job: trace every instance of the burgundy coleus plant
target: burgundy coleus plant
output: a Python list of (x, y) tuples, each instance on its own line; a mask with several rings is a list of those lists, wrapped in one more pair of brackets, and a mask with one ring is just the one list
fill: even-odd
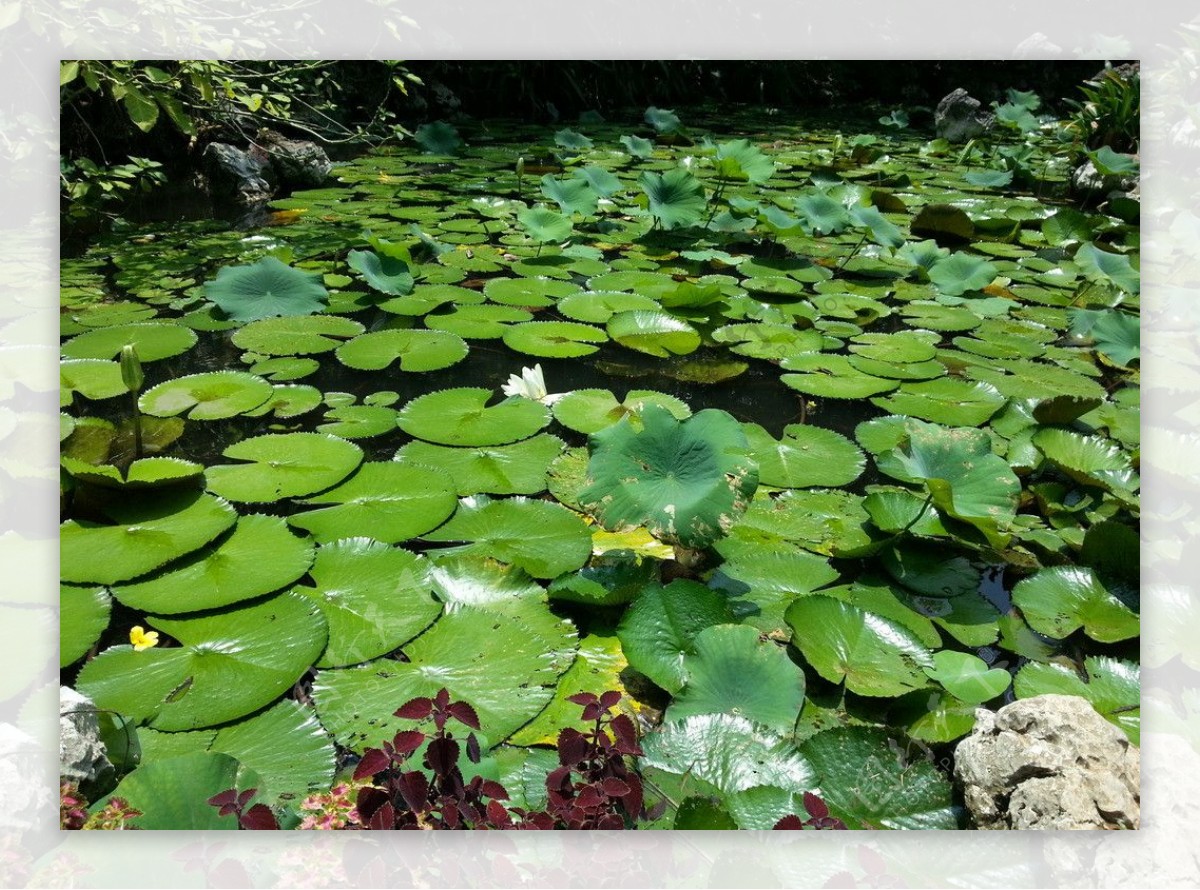
[(209, 804), (219, 808), (219, 815), (224, 816), (232, 813), (237, 815), (239, 827), (246, 830), (279, 830), (279, 824), (274, 814), (267, 805), (260, 803), (248, 806), (258, 789), (248, 789), (239, 793), (236, 789), (229, 789), (208, 799)]
[(846, 824), (840, 819), (830, 816), (828, 807), (822, 799), (810, 792), (805, 792), (803, 796), (804, 806), (808, 814), (808, 819), (803, 820), (797, 815), (788, 815), (779, 820), (774, 826), (774, 830), (847, 830)]

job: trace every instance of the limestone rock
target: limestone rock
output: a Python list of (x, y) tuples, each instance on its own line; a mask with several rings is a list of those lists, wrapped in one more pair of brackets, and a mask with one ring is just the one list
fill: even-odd
[(259, 134), (259, 142), (275, 171), (281, 186), (287, 189), (320, 187), (325, 183), (333, 166), (323, 148), (311, 141), (289, 139), (272, 131), (264, 131)]
[(982, 134), (994, 124), (994, 114), (981, 112), (981, 102), (971, 97), (963, 88), (958, 88), (946, 96), (939, 102), (935, 114), (936, 135), (952, 143), (964, 143)]
[(101, 773), (114, 769), (106, 756), (106, 750), (99, 734), (99, 723), (93, 702), (85, 696), (68, 687), (60, 687), (60, 777), (79, 783), (93, 782)]
[(1040, 829), (1130, 829), (1140, 825), (1140, 753), (1120, 729), (1100, 716), (1085, 699), (1073, 696), (1045, 695), (1014, 702), (994, 712), (979, 708), (974, 732), (956, 748), (955, 775), (963, 786), (966, 803), (980, 829), (1001, 830)]
[(241, 204), (249, 205), (268, 201), (274, 192), (274, 171), (266, 155), (260, 152), (249, 152), (225, 143), (213, 142), (206, 147), (203, 154), (203, 163), (213, 197), (219, 200), (231, 200)]

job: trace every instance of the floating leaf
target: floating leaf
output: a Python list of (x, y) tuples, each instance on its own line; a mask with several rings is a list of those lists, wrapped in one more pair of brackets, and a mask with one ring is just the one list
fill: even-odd
[(794, 631), (793, 641), (816, 671), (830, 682), (845, 683), (846, 688), (861, 695), (895, 697), (929, 685), (923, 669), (934, 666), (930, 653), (911, 631), (892, 621), (827, 596), (813, 594), (799, 599), (788, 608), (785, 618)]
[(135, 610), (166, 615), (214, 609), (261, 596), (280, 589), (298, 580), (312, 564), (313, 550), (309, 542), (291, 533), (281, 518), (252, 514), (241, 517), (229, 535), (173, 563), (163, 570), (147, 578), (114, 586), (112, 592), (119, 601)]
[(849, 484), (861, 475), (866, 461), (862, 453), (851, 441), (834, 431), (808, 425), (796, 424), (785, 426), (781, 439), (775, 440), (758, 424), (743, 424), (753, 456), (759, 465), (759, 484), (777, 487), (794, 488), (814, 486), (840, 486)]
[(184, 414), (191, 420), (213, 420), (224, 419), (248, 412), (264, 404), (274, 394), (270, 382), (252, 374), (236, 371), (217, 371), (188, 375), (161, 383), (142, 394), (139, 400), (139, 408), (143, 413), (158, 417), (166, 417)]
[(414, 140), (429, 154), (447, 156), (457, 154), (464, 144), (457, 131), (452, 125), (440, 120), (423, 124), (417, 128), (413, 136)]
[(100, 707), (113, 709), (153, 728), (173, 732), (216, 725), (244, 716), (272, 702), (290, 688), (316, 659), (326, 642), (326, 625), (318, 610), (299, 596), (285, 593), (254, 605), (228, 609), (198, 617), (176, 619), (154, 618), (148, 623), (179, 641), (182, 646), (136, 652), (131, 646), (113, 646), (88, 663), (79, 675), (78, 688)]
[(131, 490), (175, 485), (196, 480), (203, 474), (204, 468), (201, 464), (170, 457), (152, 457), (133, 461), (124, 472), (111, 464), (95, 465), (65, 455), (60, 462), (76, 481), (110, 488), (127, 488)]
[(486, 403), (494, 397), (494, 391), (483, 388), (464, 387), (429, 393), (411, 401), (400, 411), (397, 422), (401, 429), (413, 436), (438, 444), (479, 446), (505, 444), (530, 437), (546, 426), (550, 419), (549, 409), (534, 400), (517, 397), (509, 397), (490, 407)]
[(668, 230), (695, 225), (700, 221), (707, 205), (702, 184), (687, 169), (675, 168), (663, 174), (645, 171), (638, 181), (649, 199), (649, 209), (656, 222)]
[(363, 463), (354, 474), (340, 484), (318, 495), (301, 500), (302, 504), (331, 505), (293, 514), (288, 519), (289, 525), (309, 531), (318, 542), (327, 543), (342, 538), (365, 535), (388, 544), (405, 541), (436, 528), (455, 511), (457, 503), (452, 487), (444, 477), (431, 468), (402, 462)]
[(321, 353), (333, 350), (344, 340), (362, 334), (365, 329), (358, 322), (338, 316), (320, 315), (261, 319), (243, 326), (232, 335), (232, 341), (239, 348), (263, 355), (283, 356)]
[(59, 633), (60, 645), (60, 667), (66, 667), (83, 657), (92, 646), (96, 644), (109, 623), (111, 611), (111, 598), (103, 586), (93, 587), (61, 584), (59, 605), (60, 619)]
[(667, 409), (679, 421), (691, 416), (691, 412), (687, 405), (673, 396), (658, 392), (643, 390), (630, 390), (621, 403), (611, 391), (598, 389), (585, 389), (572, 392), (555, 402), (552, 409), (555, 419), (564, 426), (581, 433), (590, 434), (605, 428), (627, 416), (631, 417), (631, 422), (641, 422), (635, 418), (647, 404), (655, 404)]
[(363, 334), (337, 348), (336, 355), (343, 365), (359, 370), (383, 370), (399, 359), (401, 370), (408, 372), (424, 372), (438, 370), (454, 365), (467, 356), (469, 347), (459, 336), (442, 331), (420, 330), (383, 330)]
[(347, 264), (361, 275), (368, 285), (380, 292), (396, 296), (403, 296), (410, 293), (414, 286), (414, 278), (407, 263), (403, 260), (390, 256), (377, 254), (373, 251), (353, 250), (347, 254)]
[(966, 253), (957, 252), (935, 263), (928, 271), (929, 277), (941, 293), (947, 296), (958, 296), (970, 291), (981, 290), (993, 281), (998, 273), (995, 265), (980, 258)]
[(114, 503), (105, 508), (105, 514), (114, 524), (104, 524), (89, 520), (68, 520), (62, 524), (60, 532), (60, 576), (66, 582), (112, 584), (142, 575), (203, 546), (234, 524), (237, 515), (231, 506), (218, 498), (192, 491), (167, 492), (144, 496), (125, 503)]
[(1085, 484), (1098, 485), (1108, 490), (1134, 491), (1138, 486), (1138, 478), (1133, 469), (1129, 453), (1110, 440), (1097, 436), (1088, 436), (1068, 429), (1045, 427), (1034, 433), (1032, 442), (1053, 464), (1069, 477)]
[(510, 348), (522, 353), (539, 357), (558, 358), (578, 357), (593, 354), (600, 348), (594, 344), (605, 342), (608, 338), (604, 331), (591, 325), (564, 321), (532, 321), (510, 326), (503, 332), (503, 341)]
[(518, 494), (535, 494), (546, 489), (548, 467), (564, 448), (563, 440), (548, 434), (542, 434), (512, 445), (467, 447), (448, 447), (413, 441), (397, 451), (396, 458), (431, 467), (438, 471), (441, 484), (447, 484), (461, 496), (483, 493), (503, 495)]
[(655, 356), (681, 355), (693, 352), (700, 346), (701, 338), (693, 327), (666, 313), (650, 310), (631, 310), (613, 314), (607, 324), (608, 337), (626, 347)]
[(1031, 627), (1040, 633), (1056, 639), (1062, 639), (1081, 627), (1089, 637), (1104, 643), (1116, 642), (1138, 636), (1140, 626), (1138, 615), (1124, 602), (1110, 591), (1091, 569), (1074, 566), (1053, 566), (1039, 570), (1037, 574), (1018, 583), (1013, 589), (1013, 604), (1018, 606)]
[(589, 484), (580, 494), (580, 501), (609, 529), (645, 525), (657, 538), (688, 547), (701, 547), (722, 536), (745, 509), (758, 483), (758, 471), (744, 433), (731, 415), (710, 408), (680, 422), (666, 408), (648, 403), (641, 412), (642, 430), (635, 430), (628, 418), (593, 434), (588, 472)]
[(460, 306), (450, 313), (435, 315), (427, 315), (424, 320), (426, 327), (451, 333), (465, 339), (497, 339), (503, 336), (509, 325), (532, 320), (532, 314), (524, 310), (508, 306), (487, 304)]
[(1007, 690), (1013, 678), (1005, 669), (988, 669), (986, 662), (976, 656), (966, 653), (946, 650), (934, 653), (934, 669), (927, 669), (926, 673), (959, 700), (967, 704), (978, 705), (996, 698)]
[(1130, 294), (1136, 295), (1140, 294), (1140, 273), (1133, 268), (1129, 256), (1109, 252), (1101, 249), (1091, 242), (1084, 242), (1077, 250), (1074, 259), (1075, 263), (1089, 280), (1101, 283), (1109, 283)]
[(956, 378), (945, 378), (927, 381), (902, 383), (898, 390), (885, 397), (873, 398), (870, 402), (887, 411), (944, 424), (958, 426), (980, 426), (993, 416), (1007, 401), (995, 387), (987, 383), (966, 381)]
[(179, 324), (152, 322), (146, 322), (93, 329), (75, 336), (63, 346), (62, 353), (66, 357), (80, 359), (108, 359), (119, 358), (126, 345), (135, 347), (140, 362), (151, 362), (181, 354), (196, 344), (198, 338), (194, 331)]
[(224, 457), (247, 462), (243, 463), (214, 465), (206, 473), (209, 491), (236, 502), (269, 503), (285, 498), (306, 496), (330, 487), (341, 481), (357, 467), (362, 459), (362, 450), (356, 445), (338, 437), (319, 433), (287, 433), (265, 435), (243, 440), (228, 447), (222, 453)]
[(238, 819), (232, 814), (222, 816), (217, 808), (203, 804), (211, 797), (231, 789), (249, 788), (250, 777), (242, 778), (242, 770), (238, 760), (226, 754), (203, 751), (199, 751), (142, 765), (125, 776), (113, 791), (93, 804), (92, 811), (101, 810), (113, 797), (119, 797), (142, 815), (130, 819), (127, 826), (145, 830), (238, 830)]
[(233, 321), (247, 322), (272, 316), (308, 315), (322, 310), (328, 302), (328, 293), (321, 282), (320, 275), (308, 273), (288, 266), (271, 256), (266, 256), (251, 266), (229, 266), (222, 268), (214, 279), (206, 283), (204, 288), (205, 296), (214, 303)]
[(519, 566), (535, 578), (549, 578), (580, 568), (591, 554), (591, 538), (588, 528), (575, 514), (556, 504), (517, 497), (506, 500), (490, 501), (482, 497), (462, 502), (453, 518), (434, 532), (424, 535), (425, 540), (435, 542), (470, 541), (450, 552), (479, 553)]

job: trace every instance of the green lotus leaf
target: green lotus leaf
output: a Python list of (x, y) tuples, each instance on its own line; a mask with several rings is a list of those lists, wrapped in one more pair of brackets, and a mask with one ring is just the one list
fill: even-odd
[(696, 636), (706, 627), (731, 623), (733, 618), (725, 597), (695, 582), (681, 579), (664, 586), (654, 583), (647, 586), (639, 593), (622, 617), (617, 633), (629, 665), (669, 692), (678, 693), (686, 681), (684, 660)]
[(68, 358), (85, 359), (108, 359), (119, 358), (125, 345), (135, 346), (140, 362), (151, 362), (181, 354), (196, 344), (198, 338), (194, 331), (177, 323), (144, 322), (89, 330), (74, 337), (62, 346), (62, 354)]
[(272, 397), (257, 408), (243, 414), (249, 417), (261, 417), (269, 414), (278, 419), (291, 418), (312, 411), (322, 403), (323, 395), (319, 390), (312, 386), (296, 384), (277, 384), (272, 386)]
[(215, 279), (208, 281), (204, 287), (205, 297), (214, 303), (233, 321), (247, 322), (272, 316), (308, 315), (321, 311), (328, 302), (328, 294), (319, 276), (290, 267), (271, 256), (266, 256), (253, 265), (243, 266), (226, 266), (219, 271)]
[(785, 385), (806, 394), (820, 397), (843, 399), (860, 399), (896, 389), (900, 381), (871, 376), (855, 369), (847, 356), (823, 354), (802, 355), (785, 358), (781, 366), (785, 369), (802, 373), (784, 373), (780, 378)]
[(539, 357), (558, 358), (571, 358), (593, 354), (600, 348), (595, 344), (605, 342), (608, 338), (604, 331), (591, 325), (564, 321), (531, 321), (510, 326), (502, 333), (505, 345), (518, 352)]
[(800, 793), (816, 789), (817, 779), (811, 764), (792, 743), (742, 717), (729, 714), (704, 714), (665, 724), (642, 738), (642, 746), (645, 753), (642, 766), (652, 772), (656, 786), (663, 787), (659, 777), (677, 777), (701, 793), (708, 790), (722, 796), (728, 796), (754, 788), (767, 786)]
[(981, 426), (1005, 405), (1006, 399), (995, 387), (987, 383), (966, 381), (951, 377), (926, 381), (902, 383), (898, 390), (885, 397), (872, 398), (871, 403), (889, 412), (954, 426)]
[(564, 448), (562, 440), (549, 434), (541, 434), (515, 444), (499, 446), (450, 447), (412, 441), (397, 452), (396, 458), (427, 466), (437, 470), (442, 484), (447, 484), (461, 496), (483, 493), (500, 495), (535, 494), (547, 489), (547, 469)]
[(131, 609), (158, 614), (169, 615), (219, 608), (276, 591), (298, 580), (312, 564), (313, 549), (308, 541), (291, 534), (284, 520), (274, 517), (252, 514), (240, 517), (232, 532), (144, 579), (112, 586), (113, 596)]
[(557, 309), (562, 315), (578, 321), (604, 324), (616, 313), (635, 310), (657, 310), (661, 307), (655, 300), (645, 295), (612, 291), (588, 291), (569, 295), (558, 302)]
[(1046, 400), (1063, 396), (1071, 396), (1082, 399), (1106, 399), (1107, 393), (1097, 381), (1070, 370), (1049, 363), (1019, 359), (997, 362), (993, 365), (969, 364), (963, 370), (964, 376), (991, 384), (1005, 396), (1011, 399), (1027, 399)]
[(1098, 218), (1089, 216), (1073, 208), (1063, 207), (1041, 223), (1041, 230), (1048, 244), (1052, 246), (1086, 242), (1092, 239)]
[[(943, 545), (902, 540), (881, 552), (883, 566), (891, 577), (908, 589), (920, 595), (934, 597), (954, 597), (978, 591), (981, 583), (981, 573), (965, 556), (953, 556), (947, 553)], [(925, 498), (919, 498), (918, 508), (924, 506)]]
[(1012, 676), (1004, 669), (988, 669), (986, 662), (974, 655), (967, 653), (946, 650), (934, 653), (934, 668), (926, 670), (927, 675), (938, 683), (959, 700), (969, 705), (978, 705), (996, 698), (1005, 692), (1012, 681)]
[(522, 307), (546, 307), (554, 305), (556, 301), (580, 292), (579, 286), (568, 282), (539, 277), (530, 278), (492, 278), (484, 288), (484, 293), (493, 303)]
[(822, 192), (813, 190), (797, 198), (794, 203), (795, 210), (801, 214), (812, 232), (823, 235), (839, 233), (851, 225), (851, 219), (845, 206)]
[(737, 422), (727, 413), (709, 408), (683, 421), (676, 420), (667, 408), (647, 403), (641, 412), (642, 430), (637, 430), (627, 418), (592, 435), (587, 487), (579, 493), (582, 504), (610, 530), (645, 525), (657, 538), (688, 547), (702, 547), (723, 535), (747, 506), (758, 483), (758, 471), (745, 436)]
[(202, 547), (234, 524), (238, 515), (231, 506), (218, 498), (192, 491), (167, 491), (108, 505), (104, 513), (114, 524), (105, 524), (90, 520), (68, 520), (62, 524), (60, 532), (60, 576), (65, 582), (111, 584), (140, 576)]
[(860, 579), (851, 584), (824, 588), (816, 593), (830, 597), (887, 620), (907, 630), (924, 646), (932, 649), (941, 645), (941, 637), (930, 619), (911, 607), (904, 590), (884, 582), (873, 581), (869, 576)]
[(801, 752), (811, 763), (820, 781), (823, 798), (833, 815), (840, 817), (852, 828), (872, 827), (890, 829), (957, 829), (962, 827), (958, 808), (953, 804), (953, 791), (949, 779), (925, 758), (916, 755), (911, 762), (895, 753), (894, 744), (883, 729), (853, 726), (830, 729), (817, 734), (800, 745)]
[(697, 715), (726, 713), (746, 718), (754, 723), (783, 734), (790, 733), (804, 704), (804, 674), (775, 643), (761, 640), (755, 627), (728, 624), (707, 627), (692, 639), (691, 652), (684, 655), (682, 669), (684, 683), (664, 715), (664, 721), (673, 722)]
[(1140, 291), (1140, 272), (1133, 267), (1129, 256), (1101, 250), (1093, 242), (1085, 242), (1078, 248), (1073, 260), (1088, 280), (1100, 283), (1108, 283), (1132, 295), (1138, 295)]
[(594, 555), (587, 565), (574, 573), (560, 576), (551, 582), (547, 592), (551, 599), (600, 606), (624, 605), (630, 601), (657, 576), (659, 563), (656, 559), (646, 558), (632, 550), (620, 548)]
[(555, 143), (563, 148), (574, 151), (583, 151), (593, 148), (593, 141), (581, 133), (567, 128), (563, 128), (556, 132), (554, 136)]
[(298, 680), (324, 649), (328, 630), (318, 609), (296, 594), (284, 593), (253, 605), (230, 608), (196, 617), (175, 619), (149, 618), (149, 625), (181, 642), (179, 647), (156, 648), (139, 652), (127, 645), (111, 647), (88, 663), (79, 675), (78, 688), (101, 708), (110, 708), (156, 729), (175, 732), (212, 726), (240, 718), (276, 700)]
[(459, 306), (451, 313), (425, 316), (424, 323), (427, 328), (448, 332), (465, 339), (499, 339), (511, 324), (530, 321), (533, 317), (531, 313), (515, 307), (486, 304)]
[(340, 744), (358, 752), (391, 738), (396, 732), (413, 728), (410, 721), (388, 716), (394, 703), (402, 704), (417, 696), (432, 696), (445, 687), (453, 699), (470, 702), (479, 717), (484, 735), (494, 743), (501, 742), (543, 710), (553, 697), (553, 686), (574, 660), (576, 643), (570, 622), (558, 622), (553, 632), (535, 633), (527, 623), (518, 618), (475, 607), (462, 606), (446, 613), (427, 631), (404, 648), (407, 662), (387, 661), (352, 668), (324, 670), (317, 675), (313, 691), (319, 717)]
[(619, 140), (630, 155), (643, 159), (651, 157), (654, 149), (654, 145), (651, 141), (635, 135), (623, 135)]
[(902, 231), (891, 222), (874, 206), (854, 206), (848, 212), (853, 225), (867, 230), (874, 242), (884, 247), (895, 249), (901, 247), (906, 243), (906, 239)]
[(612, 690), (621, 691), (623, 687), (620, 675), (626, 664), (619, 642), (614, 636), (591, 633), (581, 639), (577, 658), (558, 683), (553, 699), (544, 711), (509, 740), (510, 745), (555, 745), (561, 730), (569, 727), (574, 728), (579, 724), (579, 705), (569, 700), (579, 693), (591, 693), (598, 696)]
[(450, 551), (454, 553), (480, 553), (520, 567), (536, 578), (546, 579), (580, 568), (591, 554), (591, 536), (587, 525), (572, 512), (556, 504), (519, 497), (494, 501), (480, 497), (463, 500), (451, 520), (435, 531), (423, 536), (424, 540), (435, 542), (470, 542)]
[(1004, 546), (1012, 535), (1007, 530), (1014, 520), (1021, 484), (1004, 459), (992, 453), (989, 436), (982, 431), (965, 428), (953, 429), (911, 420), (906, 444), (879, 457), (877, 464), (882, 471), (908, 482), (923, 483), (934, 505), (945, 515), (961, 520), (977, 528), (992, 546)]
[(170, 380), (153, 387), (142, 394), (138, 401), (140, 412), (158, 417), (169, 417), (186, 413), (187, 418), (193, 420), (215, 420), (229, 418), (255, 409), (271, 398), (273, 391), (269, 382), (252, 374), (228, 370), (188, 375)]
[(849, 484), (860, 476), (865, 465), (865, 459), (861, 451), (849, 440), (834, 431), (803, 424), (793, 424), (785, 427), (781, 438), (777, 441), (758, 424), (743, 424), (754, 458), (759, 466), (759, 483), (773, 487), (796, 488), (818, 486), (840, 486)]
[(595, 215), (599, 196), (584, 178), (559, 179), (549, 173), (541, 178), (541, 188), (544, 195), (550, 200), (558, 204), (563, 212), (569, 214), (577, 213), (585, 217)]
[(230, 446), (221, 453), (225, 457), (246, 462), (211, 466), (206, 473), (209, 491), (233, 501), (255, 503), (271, 503), (285, 498), (302, 497), (329, 488), (346, 478), (361, 463), (363, 454), (361, 448), (341, 438), (327, 434), (303, 433), (271, 434), (245, 439)]
[(338, 667), (364, 663), (397, 649), (429, 627), (441, 612), (441, 605), (435, 600), (425, 560), (406, 550), (364, 537), (352, 537), (321, 545), (310, 573), (315, 586), (296, 585), (292, 593), (306, 597), (323, 613), (329, 629), (327, 646), (317, 663), (317, 667)]
[(1139, 168), (1139, 162), (1137, 156), (1115, 152), (1109, 145), (1105, 145), (1094, 151), (1087, 152), (1088, 156), (1101, 174), (1106, 176), (1113, 175), (1124, 175), (1136, 174)]
[(720, 543), (726, 560), (710, 579), (709, 585), (731, 597), (730, 607), (742, 621), (777, 639), (790, 637), (791, 632), (784, 619), (786, 608), (800, 595), (825, 586), (840, 577), (838, 571), (829, 564), (829, 560), (795, 547), (781, 549), (759, 542), (730, 538)]
[(337, 348), (336, 355), (341, 364), (359, 370), (383, 370), (399, 359), (402, 372), (422, 372), (440, 370), (456, 364), (468, 355), (468, 346), (459, 336), (442, 331), (420, 330), (382, 330), (363, 334)]
[(759, 323), (730, 324), (716, 329), (711, 336), (717, 343), (731, 343), (730, 352), (754, 358), (777, 361), (790, 356), (808, 352), (815, 353), (820, 351), (824, 342), (821, 333), (813, 329), (797, 330), (790, 325)]
[(721, 178), (760, 184), (771, 178), (775, 171), (775, 164), (756, 146), (746, 139), (739, 139), (719, 144), (715, 156), (715, 166), (717, 175)]
[(464, 144), (455, 127), (441, 120), (423, 124), (417, 128), (413, 135), (414, 140), (429, 154), (447, 156), (457, 154)]
[(868, 529), (869, 518), (862, 504), (861, 496), (838, 490), (803, 489), (787, 491), (776, 497), (757, 497), (735, 529), (751, 536), (795, 542), (807, 550), (823, 555), (850, 558), (868, 555), (879, 548)]
[(975, 236), (975, 226), (970, 217), (960, 208), (947, 204), (931, 203), (924, 206), (910, 224), (911, 231), (915, 234), (938, 236), (949, 236), (947, 240), (971, 241)]
[(517, 213), (517, 220), (532, 240), (543, 244), (563, 242), (570, 237), (573, 227), (569, 217), (540, 205)]
[(63, 457), (61, 463), (75, 480), (103, 487), (137, 489), (174, 485), (197, 480), (204, 472), (203, 465), (190, 461), (168, 457), (153, 457), (136, 460), (123, 472), (115, 466), (107, 464), (97, 465), (69, 457)]
[(1140, 626), (1139, 616), (1127, 603), (1110, 591), (1092, 569), (1075, 566), (1052, 566), (1041, 570), (1036, 574), (1019, 582), (1013, 589), (1013, 600), (1033, 629), (1054, 639), (1063, 639), (1080, 628), (1091, 638), (1108, 644), (1138, 636)]
[(662, 294), (676, 289), (677, 283), (671, 276), (661, 272), (625, 269), (612, 271), (592, 277), (587, 282), (588, 289), (592, 291), (609, 292), (620, 292), (627, 291), (634, 292), (657, 299)]
[(504, 610), (506, 606), (529, 598), (543, 604), (546, 600), (546, 590), (518, 566), (502, 564), (484, 555), (435, 553), (428, 573), (436, 598), (452, 608), (460, 606), (474, 606)]
[(451, 485), (445, 477), (429, 467), (394, 461), (362, 464), (355, 473), (340, 484), (318, 495), (301, 500), (302, 504), (330, 505), (293, 514), (288, 519), (289, 525), (309, 531), (318, 542), (325, 544), (338, 539), (365, 535), (388, 544), (405, 541), (436, 528), (455, 511), (457, 502)]
[(623, 188), (620, 180), (605, 168), (591, 163), (591, 165), (577, 167), (572, 170), (572, 175), (586, 182), (597, 195), (606, 198), (611, 196)]
[(393, 297), (378, 303), (378, 308), (391, 314), (402, 316), (422, 316), (444, 305), (451, 304), (457, 306), (472, 305), (482, 303), (484, 298), (479, 292), (452, 284), (433, 284), (426, 281), (416, 286), (413, 292), (403, 296)]
[(958, 296), (970, 291), (981, 290), (993, 281), (998, 273), (995, 265), (981, 258), (957, 251), (950, 256), (935, 263), (928, 271), (929, 278), (942, 294), (949, 296)]
[(303, 355), (327, 352), (336, 348), (344, 340), (355, 337), (364, 332), (363, 326), (356, 321), (338, 316), (319, 315), (269, 318), (252, 322), (238, 329), (232, 336), (232, 342), (239, 348), (263, 355), (280, 356)]
[(929, 685), (923, 669), (934, 665), (931, 656), (925, 645), (909, 630), (896, 622), (829, 596), (813, 594), (797, 599), (787, 610), (786, 619), (793, 631), (793, 641), (808, 663), (824, 678), (835, 683), (845, 683), (846, 688), (862, 696), (895, 697)]
[(1099, 310), (1075, 310), (1072, 314), (1071, 334), (1079, 336), (1090, 335), (1095, 344), (1096, 350), (1117, 365), (1127, 367), (1140, 358), (1140, 322), (1137, 317), (1115, 309)]
[(644, 116), (644, 121), (653, 127), (658, 134), (670, 134), (680, 132), (683, 128), (680, 120), (674, 111), (651, 106), (646, 109)]
[(75, 392), (90, 400), (100, 400), (127, 394), (128, 389), (122, 378), (121, 368), (118, 362), (95, 359), (80, 359), (60, 362), (60, 387), (61, 393), (60, 404), (71, 405)]
[(608, 336), (622, 345), (637, 351), (664, 358), (671, 354), (682, 355), (693, 352), (700, 346), (701, 337), (692, 326), (666, 313), (650, 310), (631, 310), (613, 314), (607, 324)]
[(667, 230), (695, 225), (700, 222), (707, 205), (703, 184), (691, 173), (680, 166), (663, 174), (645, 171), (637, 181), (649, 199), (649, 210), (658, 225)]
[(659, 392), (644, 390), (630, 390), (620, 403), (611, 391), (598, 389), (584, 389), (572, 392), (555, 402), (552, 409), (555, 419), (564, 426), (581, 433), (590, 434), (605, 428), (628, 416), (633, 424), (640, 424), (639, 412), (648, 404), (658, 405), (666, 409), (678, 420), (683, 420), (691, 415), (690, 407), (675, 397)]
[(368, 285), (378, 291), (395, 296), (404, 296), (412, 292), (415, 281), (408, 263), (401, 259), (385, 255), (381, 256), (373, 251), (353, 250), (347, 254), (347, 264), (361, 275)]
[(492, 389), (465, 387), (429, 393), (412, 400), (399, 413), (397, 422), (400, 428), (414, 437), (439, 444), (479, 446), (508, 444), (530, 437), (545, 427), (550, 421), (550, 410), (534, 400), (511, 396), (492, 406), (486, 405), (494, 396)]
[(965, 181), (973, 185), (988, 188), (1002, 188), (1011, 184), (1013, 179), (1013, 171), (1001, 170), (986, 170), (965, 173), (963, 177)]
[(278, 357), (255, 362), (249, 369), (250, 373), (260, 376), (272, 381), (287, 381), (301, 379), (310, 375), (319, 369), (320, 365), (318, 360), (309, 358)]
[(347, 439), (371, 438), (393, 432), (396, 427), (397, 412), (391, 408), (375, 405), (349, 405), (333, 408), (324, 415), (325, 422), (316, 427), (317, 432), (331, 434)]
[(231, 789), (248, 790), (260, 781), (255, 774), (245, 771), (237, 759), (223, 753), (197, 751), (180, 756), (144, 764), (126, 775), (112, 792), (94, 803), (91, 809), (94, 813), (105, 807), (113, 797), (118, 797), (140, 814), (130, 819), (125, 827), (146, 830), (238, 830), (238, 819), (232, 814), (221, 816), (218, 808), (202, 804), (211, 797)]
[(84, 656), (93, 645), (97, 643), (102, 633), (108, 626), (111, 613), (111, 598), (104, 587), (61, 584), (59, 610), (60, 667), (66, 667)]
[[(889, 712), (889, 722), (893, 725), (902, 727), (911, 739), (934, 743), (941, 743), (954, 741), (969, 733), (975, 725), (977, 705), (964, 702), (946, 691), (919, 690), (897, 699)], [(1011, 681), (1011, 676), (1005, 672), (1006, 677)]]
[(289, 801), (293, 803), (309, 794), (327, 791), (333, 781), (337, 755), (331, 738), (317, 720), (312, 708), (290, 700), (283, 700), (261, 713), (221, 728), (209, 744), (209, 750), (235, 757), (243, 766), (256, 772), (260, 780), (258, 800), (269, 803)]
[(1099, 714), (1122, 729), (1135, 745), (1140, 744), (1140, 670), (1137, 664), (1103, 656), (1089, 656), (1084, 659), (1084, 673), (1077, 672), (1075, 666), (1056, 663), (1027, 662), (1018, 673), (1013, 683), (1014, 691), (1019, 700), (1045, 694), (1079, 695), (1089, 701)]
[(1054, 466), (1073, 479), (1085, 484), (1098, 485), (1108, 490), (1135, 491), (1140, 483), (1133, 469), (1129, 453), (1111, 441), (1098, 436), (1089, 436), (1067, 429), (1048, 427), (1035, 431), (1032, 442)]

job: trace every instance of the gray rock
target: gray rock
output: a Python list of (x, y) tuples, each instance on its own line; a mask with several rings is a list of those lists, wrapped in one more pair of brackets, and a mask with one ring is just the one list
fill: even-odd
[(213, 142), (206, 147), (203, 154), (203, 163), (213, 197), (219, 200), (230, 200), (247, 205), (264, 202), (270, 199), (274, 192), (274, 172), (265, 154), (247, 152), (225, 143)]
[(332, 169), (332, 163), (322, 147), (310, 141), (288, 139), (277, 133), (266, 131), (259, 135), (259, 142), (275, 172), (281, 186), (288, 189), (319, 187), (325, 183)]
[(946, 96), (939, 102), (935, 114), (935, 124), (937, 136), (953, 143), (964, 143), (981, 135), (994, 125), (994, 114), (981, 112), (981, 102), (971, 97), (963, 88), (958, 88)]
[(1114, 192), (1127, 192), (1139, 187), (1139, 176), (1124, 177), (1118, 174), (1103, 174), (1098, 170), (1093, 162), (1089, 159), (1073, 171), (1071, 182), (1074, 191), (1087, 195), (1109, 195)]
[(1121, 730), (1100, 716), (1085, 699), (1073, 696), (1045, 695), (1014, 702), (994, 712), (979, 708), (973, 733), (956, 747), (955, 775), (963, 786), (965, 802), (981, 830), (1054, 829), (1130, 829), (1140, 827), (1140, 754)]
[(94, 780), (101, 774), (113, 768), (106, 755), (106, 749), (100, 738), (98, 717), (93, 702), (85, 696), (68, 687), (60, 687), (60, 777), (79, 783), (86, 783)]
[[(52, 804), (51, 795), (57, 800), (57, 791), (48, 775), (47, 751), (34, 738), (10, 723), (0, 723), (0, 799), (5, 803), (0, 809), (0, 827), (14, 840), (21, 835), (10, 832), (30, 830), (42, 831), (54, 816), (49, 808)], [(10, 859), (9, 868), (14, 864)]]

